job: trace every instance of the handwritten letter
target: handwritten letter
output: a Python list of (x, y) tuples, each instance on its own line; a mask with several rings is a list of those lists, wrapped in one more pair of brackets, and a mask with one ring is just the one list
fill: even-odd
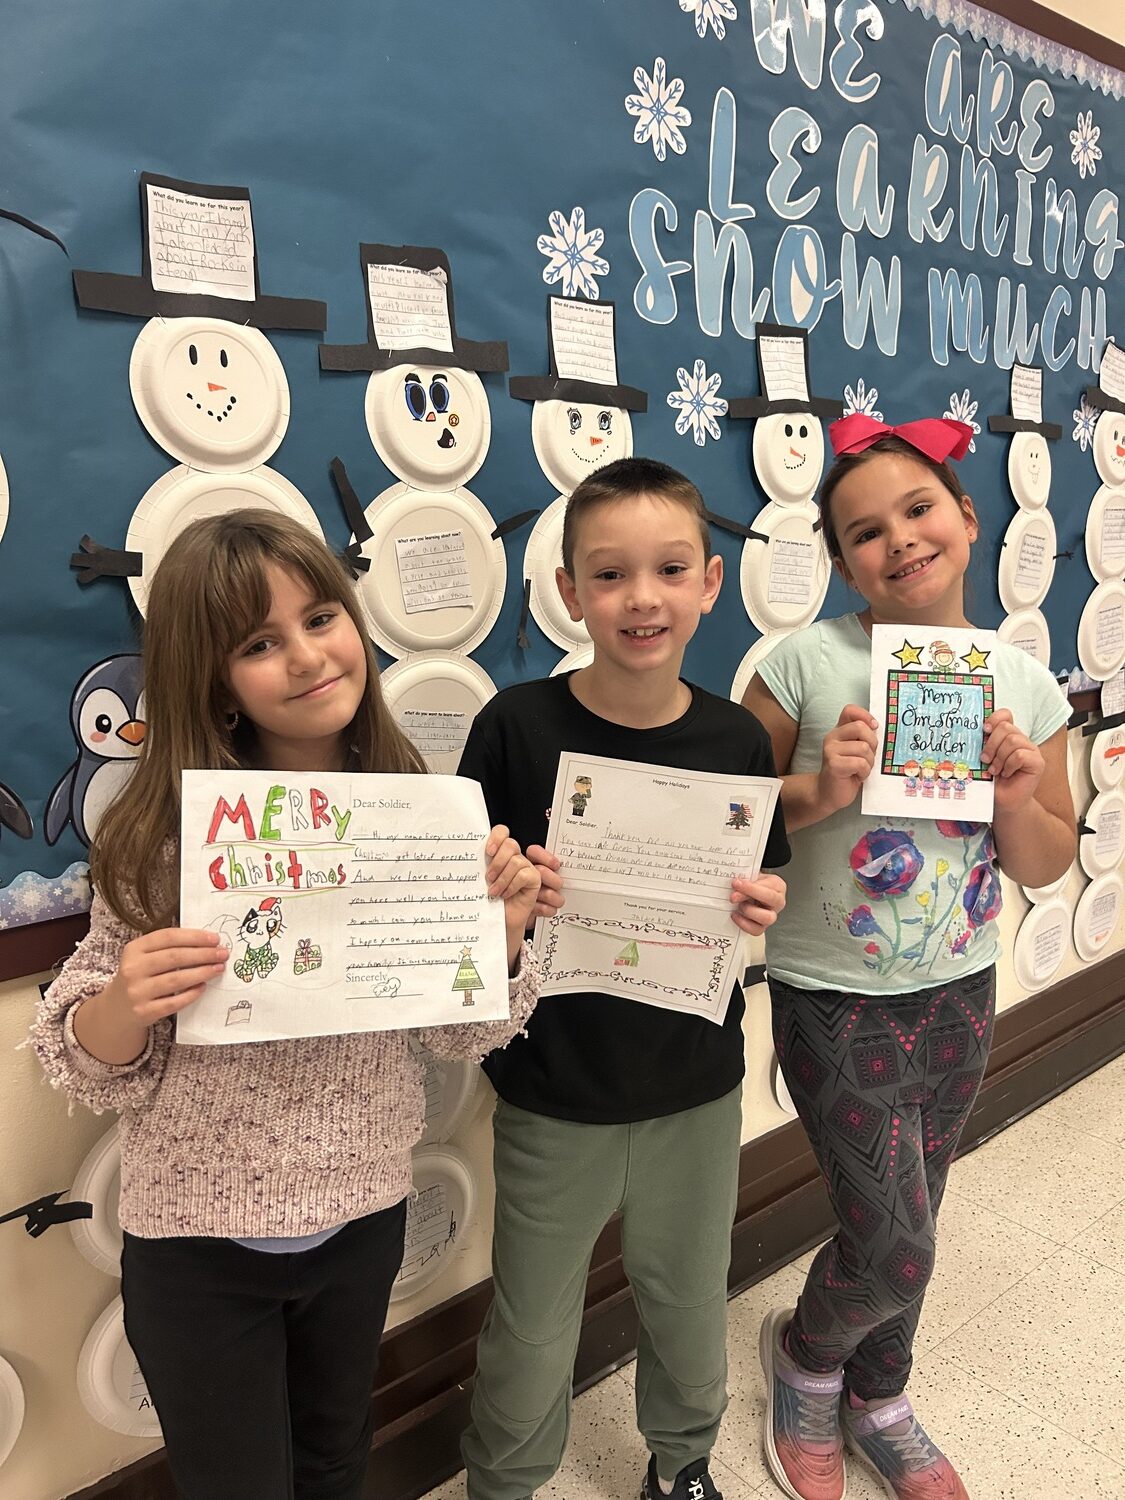
[(375, 333), (380, 347), (387, 350), (427, 348), (451, 352), (453, 347), (448, 307), (446, 272), (440, 265), (427, 270), (412, 266), (382, 264), (369, 264), (367, 268), (369, 297)]
[(617, 375), (614, 336), (614, 309), (612, 305), (579, 303), (563, 298), (553, 297), (550, 302), (552, 344), (557, 372), (560, 377), (589, 381), (612, 386), (617, 385)]
[(147, 182), (149, 255), (152, 284), (157, 291), (212, 295), (248, 301), (255, 299), (254, 244), (250, 201), (243, 199), (206, 198)]

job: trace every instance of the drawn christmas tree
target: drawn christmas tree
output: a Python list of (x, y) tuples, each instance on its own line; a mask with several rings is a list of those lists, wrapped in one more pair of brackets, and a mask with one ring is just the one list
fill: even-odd
[(751, 816), (745, 804), (730, 803), (730, 810), (731, 814), (728, 820), (728, 825), (737, 828), (744, 828), (748, 826), (751, 820)]
[(639, 952), (637, 942), (630, 940), (614, 959), (614, 966), (631, 966), (635, 967), (639, 965)]
[(470, 1006), (474, 1004), (473, 991), (483, 988), (483, 983), (471, 956), (471, 949), (463, 946), (457, 972), (451, 987), (453, 991), (464, 992), (463, 1005)]

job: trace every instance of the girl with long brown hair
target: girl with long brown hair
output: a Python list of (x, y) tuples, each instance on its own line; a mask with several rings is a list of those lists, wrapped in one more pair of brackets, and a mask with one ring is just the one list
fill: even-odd
[[(341, 770), (424, 773), (424, 762), (390, 717), (348, 574), (323, 544), (295, 522), (257, 510), (196, 521), (173, 540), (152, 582), (144, 643), (147, 736), (135, 773), (99, 826), (90, 858), (95, 889), (90, 931), (44, 997), (32, 1032), (50, 1081), (96, 1110), (120, 1110), (122, 1277), (126, 1330), (161, 1421), (170, 1464), (183, 1500), (244, 1500), (248, 1496), (354, 1500), (361, 1492), (371, 1436), (371, 1389), (389, 1294), (401, 1261), (412, 1146), (421, 1134), (425, 1101), (403, 1031), (335, 1035), (230, 1046), (173, 1046), (175, 1015), (198, 998), (231, 957), (215, 933), (178, 927), (177, 849), (182, 769)], [(478, 1058), (513, 1037), (535, 1006), (536, 971), (523, 939), (540, 881), (504, 827), (496, 827), (487, 842), (489, 893), (504, 901), (510, 973), (510, 1021), (428, 1029), (421, 1038), (441, 1055)]]

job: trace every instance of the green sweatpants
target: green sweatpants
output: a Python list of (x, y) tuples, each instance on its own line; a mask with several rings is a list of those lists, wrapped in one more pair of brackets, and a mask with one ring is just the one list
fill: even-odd
[(569, 1431), (572, 1380), (589, 1264), (596, 1239), (613, 1212), (622, 1214), (622, 1259), (639, 1312), (636, 1394), (637, 1420), (663, 1478), (672, 1480), (683, 1466), (710, 1454), (726, 1404), (726, 1301), (741, 1129), (740, 1088), (706, 1105), (657, 1119), (616, 1126), (561, 1121), (498, 1102), (494, 1125), (496, 1200), (493, 1252), (494, 1300), (480, 1336), (470, 1426), (462, 1440), (469, 1500), (523, 1500), (552, 1478), (562, 1460)]

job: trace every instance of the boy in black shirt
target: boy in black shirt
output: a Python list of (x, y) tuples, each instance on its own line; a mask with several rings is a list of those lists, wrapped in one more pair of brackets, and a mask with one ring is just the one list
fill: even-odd
[[(722, 1024), (615, 996), (583, 992), (542, 996), (525, 1033), (483, 1064), (499, 1095), (495, 1123), (496, 1214), (493, 1253), (494, 1301), (479, 1341), (471, 1425), (463, 1440), (469, 1500), (526, 1500), (555, 1473), (565, 1449), (574, 1363), (590, 1254), (609, 1216), (621, 1212), (623, 1263), (638, 1305), (637, 1419), (652, 1452), (641, 1500), (721, 1500), (707, 1469), (726, 1399), (726, 1286), (740, 1147), (744, 1001), (737, 985)], [(540, 916), (562, 907), (564, 871), (544, 847), (559, 755), (564, 750), (685, 769), (773, 777), (770, 739), (749, 712), (680, 680), (684, 649), (720, 591), (722, 558), (712, 555), (702, 499), (690, 480), (652, 459), (623, 459), (598, 471), (576, 489), (567, 506), (558, 586), (572, 618), (585, 621), (594, 645), (593, 663), (575, 673), (509, 688), (484, 707), (472, 726), (459, 771), (482, 782), (490, 815), (505, 822), (541, 872)], [(784, 905), (784, 882), (774, 874), (732, 885), (732, 919), (746, 933), (760, 934)], [(790, 855), (778, 810), (763, 863), (780, 866)]]

